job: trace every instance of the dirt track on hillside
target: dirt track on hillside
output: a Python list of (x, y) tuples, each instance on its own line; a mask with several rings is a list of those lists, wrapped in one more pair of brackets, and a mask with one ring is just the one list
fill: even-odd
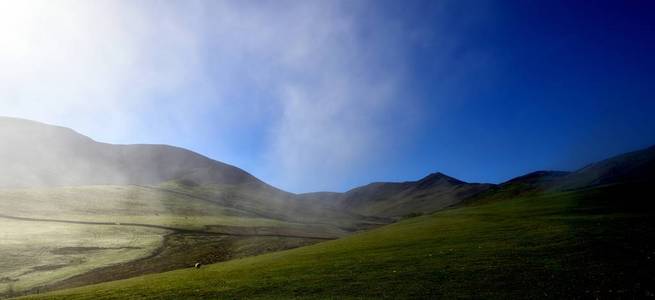
[[(207, 226), (208, 230), (194, 230), (153, 224), (131, 223), (101, 222), (81, 221), (39, 218), (32, 218), (13, 216), (0, 214), (0, 218), (23, 221), (34, 222), (43, 222), (62, 223), (88, 225), (101, 226), (131, 226), (151, 228), (162, 229), (180, 233), (214, 234), (216, 235), (250, 237), (272, 237), (295, 238), (305, 238), (327, 240), (337, 239), (333, 237), (315, 235), (289, 234), (274, 232), (276, 227), (265, 227), (265, 230), (258, 230), (258, 227), (244, 227), (236, 226), (214, 225)], [(287, 231), (282, 228), (278, 228), (278, 231)]]
[[(282, 228), (269, 227), (255, 228), (246, 228), (234, 226), (207, 226), (207, 231), (183, 229), (160, 225), (133, 223), (122, 223), (79, 221), (55, 219), (20, 217), (0, 214), (0, 218), (30, 222), (43, 222), (76, 224), (94, 226), (131, 226), (162, 229), (170, 231), (164, 238), (162, 245), (146, 257), (132, 261), (96, 269), (44, 286), (37, 287), (23, 292), (12, 294), (12, 296), (25, 295), (122, 279), (148, 274), (164, 272), (182, 268), (192, 267), (195, 263), (210, 264), (238, 258), (299, 247), (333, 239), (332, 237), (304, 235), (297, 230), (289, 230)], [(83, 250), (85, 249), (70, 249), (64, 251)], [(7, 296), (0, 293), (0, 298)]]

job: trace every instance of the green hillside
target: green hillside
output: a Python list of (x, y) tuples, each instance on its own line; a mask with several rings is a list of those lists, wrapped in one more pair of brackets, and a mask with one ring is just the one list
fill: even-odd
[(154, 299), (257, 298), (433, 298), (437, 296), (475, 298), (552, 298), (594, 297), (631, 298), (652, 295), (655, 275), (655, 250), (652, 193), (647, 187), (628, 185), (615, 185), (573, 192), (555, 192), (477, 202), (471, 205), (402, 221), (398, 223), (344, 238), (301, 248), (216, 264), (199, 269), (186, 269), (28, 297), (28, 299), (123, 299), (131, 298)]
[(490, 189), (493, 185), (485, 184), (467, 183), (440, 173), (433, 173), (417, 181), (397, 182), (377, 182), (353, 189), (336, 197), (332, 200), (338, 204), (341, 209), (369, 216), (377, 216), (397, 218), (412, 215), (433, 213), (449, 206), (457, 204), (464, 200)]
[[(0, 299), (10, 295), (78, 286), (185, 268), (197, 262), (212, 263), (240, 257), (293, 248), (339, 237), (348, 233), (338, 226), (355, 226), (359, 221), (347, 214), (325, 212), (319, 218), (317, 213), (297, 211), (298, 218), (287, 217), (293, 210), (283, 213), (286, 201), (266, 201), (266, 195), (251, 191), (225, 192), (229, 187), (214, 186), (194, 189), (173, 188), (170, 183), (163, 186), (103, 186), (0, 188)], [(306, 223), (314, 216), (325, 223)]]
[[(372, 183), (343, 193), (320, 192), (297, 195), (274, 188), (240, 169), (184, 149), (162, 145), (113, 145), (96, 142), (71, 130), (25, 120), (0, 118), (0, 138), (7, 146), (0, 148), (0, 229), (0, 298), (82, 287), (53, 294), (68, 299), (71, 292), (82, 298), (110, 298), (249, 297), (253, 298), (404, 297), (455, 296), (493, 298), (519, 297), (624, 295), (638, 297), (652, 293), (653, 227), (647, 223), (652, 216), (649, 183), (655, 182), (655, 147), (610, 158), (573, 172), (537, 171), (498, 185), (467, 183), (437, 172), (416, 181)], [(197, 262), (214, 265), (198, 270), (187, 270)], [(295, 248), (299, 249), (250, 258), (246, 257)]]
[[(85, 222), (134, 223), (169, 227), (174, 229), (219, 232), (225, 232), (240, 227), (300, 229), (310, 236), (327, 237), (337, 237), (345, 233), (335, 225), (354, 226), (359, 219), (355, 216), (337, 212), (331, 213), (325, 211), (320, 218), (317, 213), (298, 211), (298, 217), (292, 217), (287, 213), (274, 213), (284, 210), (290, 202), (283, 200), (278, 201), (248, 190), (225, 193), (231, 187), (204, 187), (205, 193), (201, 193), (188, 189), (173, 189), (156, 186), (117, 186), (87, 186), (24, 188), (0, 189), (0, 216), (8, 216), (41, 219), (52, 219)], [(322, 225), (315, 221), (307, 225), (307, 219), (324, 219)], [(229, 197), (236, 198), (235, 203), (224, 201)]]

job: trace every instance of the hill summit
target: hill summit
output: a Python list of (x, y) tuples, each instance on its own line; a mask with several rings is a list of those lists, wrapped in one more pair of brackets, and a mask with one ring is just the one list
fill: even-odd
[(116, 145), (97, 142), (70, 129), (27, 120), (4, 117), (0, 117), (0, 139), (3, 145), (0, 149), (0, 163), (3, 167), (0, 177), (0, 186), (7, 187), (57, 186), (66, 185), (129, 184), (153, 184), (175, 179), (179, 179), (198, 184), (210, 184), (251, 185), (262, 186), (266, 184), (241, 169), (206, 157), (185, 149), (164, 145)]

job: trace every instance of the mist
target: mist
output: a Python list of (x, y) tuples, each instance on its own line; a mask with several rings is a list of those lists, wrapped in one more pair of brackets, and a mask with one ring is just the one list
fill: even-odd
[(184, 5), (174, 2), (88, 1), (5, 1), (0, 4), (0, 25), (3, 29), (0, 50), (0, 103), (3, 115), (32, 119), (73, 128), (102, 142), (172, 144), (194, 150), (216, 159), (239, 165), (276, 186), (292, 191), (339, 190), (359, 170), (389, 155), (397, 139), (386, 135), (391, 129), (395, 136), (405, 136), (413, 127), (412, 120), (421, 107), (402, 105), (401, 95), (408, 96), (404, 89), (407, 34), (403, 23), (389, 22), (378, 16), (366, 23), (359, 19), (371, 13), (365, 3), (335, 2), (296, 2), (258, 3), (193, 1)]
[[(0, 298), (52, 289), (72, 275), (85, 275), (114, 266), (127, 266), (127, 272), (111, 271), (112, 278), (127, 278), (136, 274), (145, 274), (142, 267), (133, 269), (124, 263), (152, 259), (164, 261), (149, 272), (170, 270), (194, 264), (197, 259), (207, 263), (225, 260), (235, 256), (262, 253), (296, 247), (338, 237), (356, 229), (362, 221), (350, 214), (336, 209), (332, 204), (300, 198), (293, 194), (274, 188), (243, 170), (182, 148), (165, 145), (139, 144), (126, 145), (101, 143), (68, 128), (23, 119), (0, 117), (0, 166), (0, 254)], [(172, 243), (180, 243), (183, 251), (195, 246), (226, 249), (224, 256), (208, 256), (204, 249), (194, 256), (175, 254), (180, 261), (170, 262), (171, 258), (156, 251), (168, 247)], [(88, 275), (86, 282), (96, 282), (105, 276)], [(246, 244), (245, 250), (231, 244)]]
[(617, 298), (652, 297), (655, 274), (652, 187), (655, 182), (655, 104), (654, 97), (655, 43), (654, 2), (356, 0), (188, 0), (0, 0), (0, 300), (24, 295), (35, 299), (326, 298)]

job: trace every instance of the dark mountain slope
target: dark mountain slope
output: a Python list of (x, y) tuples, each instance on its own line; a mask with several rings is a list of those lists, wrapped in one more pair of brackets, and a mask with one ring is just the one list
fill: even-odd
[(560, 171), (535, 171), (522, 176), (517, 177), (510, 180), (502, 184), (504, 185), (519, 184), (527, 185), (546, 186), (558, 181), (563, 177), (570, 174), (570, 172)]
[(558, 188), (563, 189), (577, 189), (603, 185), (623, 183), (655, 182), (655, 145), (645, 149), (631, 152), (616, 156), (599, 162), (593, 163), (562, 178), (558, 184)]
[(648, 148), (623, 154), (593, 163), (574, 172), (552, 171), (537, 171), (509, 180), (473, 197), (467, 199), (467, 204), (481, 200), (489, 201), (495, 199), (504, 199), (518, 196), (532, 195), (548, 191), (557, 191), (587, 189), (606, 185), (643, 186), (644, 184), (655, 183), (655, 145)]
[(551, 171), (536, 171), (510, 180), (497, 186), (494, 190), (531, 191), (556, 190), (574, 190), (606, 185), (623, 184), (634, 184), (655, 182), (655, 145), (648, 148), (619, 155), (597, 162), (591, 164), (573, 172)]
[(341, 208), (361, 214), (388, 217), (400, 217), (412, 214), (424, 214), (433, 212), (458, 203), (465, 199), (489, 189), (493, 185), (483, 184), (472, 184), (464, 182), (440, 173), (433, 173), (420, 180), (400, 183), (374, 183), (348, 191), (339, 198), (339, 204)]

